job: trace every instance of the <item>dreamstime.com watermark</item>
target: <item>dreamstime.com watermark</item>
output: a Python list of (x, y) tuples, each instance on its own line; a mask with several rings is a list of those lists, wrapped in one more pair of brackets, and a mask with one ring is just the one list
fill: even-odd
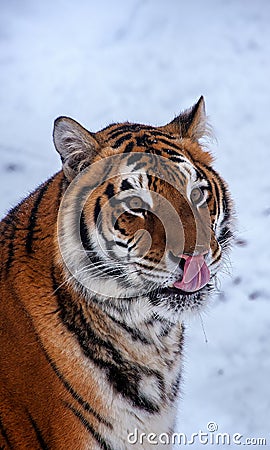
[(188, 436), (187, 434), (181, 432), (177, 432), (170, 434), (164, 432), (157, 434), (152, 432), (148, 433), (140, 432), (136, 427), (133, 432), (129, 433), (127, 439), (128, 443), (132, 445), (138, 444), (143, 446), (146, 445), (160, 446), (165, 445), (194, 445), (198, 444), (207, 445), (232, 445), (265, 446), (267, 445), (267, 441), (265, 437), (253, 437), (245, 438), (242, 434), (238, 433), (219, 432), (217, 423), (212, 421), (207, 423), (206, 431), (201, 430)]

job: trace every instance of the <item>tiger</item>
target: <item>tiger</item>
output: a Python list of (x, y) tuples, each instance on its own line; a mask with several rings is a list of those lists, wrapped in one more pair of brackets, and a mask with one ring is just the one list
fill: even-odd
[(156, 126), (127, 122), (113, 123), (97, 132), (91, 132), (69, 117), (61, 116), (55, 120), (53, 134), (54, 145), (61, 158), (62, 168), (10, 211), (1, 221), (0, 304), (1, 329), (0, 449), (111, 450), (152, 448), (154, 436), (158, 448), (172, 448), (183, 369), (184, 321), (187, 315), (197, 314), (205, 308), (233, 241), (233, 205), (227, 184), (213, 167), (213, 158), (204, 141), (209, 131), (203, 96), (192, 107), (182, 112), (166, 125)]

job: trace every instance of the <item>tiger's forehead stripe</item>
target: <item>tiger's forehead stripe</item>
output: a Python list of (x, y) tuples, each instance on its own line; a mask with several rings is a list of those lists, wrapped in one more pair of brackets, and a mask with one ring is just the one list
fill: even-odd
[(176, 137), (157, 129), (153, 127), (135, 124), (123, 124), (121, 125), (112, 125), (113, 129), (108, 129), (103, 130), (104, 135), (103, 136), (104, 141), (110, 145), (114, 148), (120, 147), (125, 141), (133, 139), (133, 142), (137, 144), (138, 147), (148, 147), (153, 144), (160, 143), (173, 147), (179, 151), (179, 145), (173, 143), (173, 141), (176, 141)]
[(137, 124), (126, 122), (127, 123), (113, 124), (109, 125), (109, 126), (102, 130), (100, 131), (107, 133), (107, 136), (112, 139), (116, 137), (122, 133), (129, 132), (136, 132), (147, 129), (151, 131), (153, 127), (141, 124)]
[(137, 124), (130, 123), (126, 122), (128, 123), (118, 124), (113, 124), (106, 128), (102, 130), (101, 131), (106, 134), (107, 134), (107, 139), (114, 139), (118, 137), (122, 134), (129, 132), (130, 133), (146, 132), (150, 133), (155, 137), (159, 136), (163, 136), (168, 138), (169, 139), (176, 140), (175, 136), (169, 134), (149, 125)]
[(121, 146), (125, 141), (129, 141), (132, 137), (132, 134), (130, 133), (126, 133), (128, 134), (125, 134), (120, 137), (112, 144), (112, 148), (117, 148)]
[[(180, 169), (180, 173), (183, 173), (185, 177), (191, 175), (197, 179), (201, 176), (200, 171), (193, 159), (193, 157), (187, 149), (181, 145), (181, 141), (174, 136), (156, 128), (144, 125), (125, 123), (123, 124), (114, 124), (107, 129), (103, 130), (107, 136), (105, 137), (105, 141), (114, 149), (121, 149), (124, 144), (126, 146), (122, 150), (123, 153), (131, 153), (136, 152), (136, 148), (144, 148), (144, 153), (151, 153), (162, 156), (169, 157), (170, 161), (176, 163)], [(171, 170), (173, 182), (179, 181), (179, 174)], [(144, 164), (140, 161), (134, 170), (139, 170), (143, 168)], [(183, 187), (184, 183), (181, 179), (180, 183)]]
[[(196, 170), (197, 168), (192, 156), (186, 148), (181, 146), (181, 142), (176, 137), (157, 129), (148, 126), (133, 124), (124, 124), (120, 125), (113, 125), (113, 129), (109, 131), (106, 130), (107, 136), (104, 140), (114, 149), (120, 149), (126, 143), (123, 153), (131, 153), (136, 150), (136, 147), (144, 147), (144, 153), (151, 153), (159, 155), (169, 156), (170, 161), (177, 163), (186, 163), (186, 167), (189, 172), (187, 166), (192, 167)], [(184, 166), (179, 166), (180, 170)], [(197, 179), (199, 170), (198, 168)], [(111, 142), (112, 139), (115, 142)]]

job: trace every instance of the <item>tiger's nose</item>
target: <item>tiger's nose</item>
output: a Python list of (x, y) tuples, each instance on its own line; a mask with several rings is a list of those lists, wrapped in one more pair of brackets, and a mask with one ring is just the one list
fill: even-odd
[(201, 255), (206, 256), (209, 252), (210, 249), (205, 247), (206, 246), (200, 246), (198, 245), (194, 250), (193, 252), (185, 252), (177, 254), (174, 252), (170, 250), (169, 253), (169, 257), (174, 264), (179, 264), (183, 258), (185, 261), (188, 257), (193, 256), (197, 256)]

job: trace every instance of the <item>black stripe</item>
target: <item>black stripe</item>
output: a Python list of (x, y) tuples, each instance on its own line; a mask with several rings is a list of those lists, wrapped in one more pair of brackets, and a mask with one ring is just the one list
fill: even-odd
[(170, 156), (169, 160), (177, 163), (181, 163), (186, 162), (186, 160), (183, 155), (178, 154), (178, 153), (173, 150), (168, 149), (163, 147), (162, 150), (162, 151), (166, 153)]
[(125, 123), (127, 124), (119, 124), (119, 126), (108, 133), (108, 137), (109, 135), (110, 139), (114, 139), (124, 133), (128, 133), (126, 132), (132, 133), (141, 131), (141, 129), (146, 129), (144, 128), (150, 129), (152, 128), (144, 125), (129, 123)]
[(149, 191), (153, 182), (153, 175), (151, 175), (147, 173), (146, 175), (147, 177), (148, 183), (148, 185)]
[(171, 141), (173, 140), (174, 142), (176, 139), (176, 137), (175, 136), (162, 131), (154, 128), (151, 130), (151, 134), (152, 134), (159, 139), (158, 140), (159, 142), (163, 138), (167, 139)]
[(114, 139), (121, 135), (121, 134), (129, 132), (134, 133), (135, 133), (139, 132), (143, 130), (150, 133), (151, 134), (155, 137), (158, 137), (165, 138), (169, 140), (176, 140), (175, 136), (149, 125), (129, 123), (126, 123), (122, 124), (117, 124), (119, 125), (108, 132), (108, 136), (110, 139)]
[[(105, 194), (107, 195), (108, 199), (109, 199), (115, 195), (114, 186), (112, 183), (108, 183), (107, 188), (106, 186)], [(96, 220), (95, 221), (96, 223)]]
[(143, 131), (147, 132), (155, 137), (159, 137), (164, 138), (171, 140), (176, 140), (175, 136), (161, 130), (152, 126), (148, 125), (132, 123), (128, 123), (124, 124), (119, 124), (118, 127), (108, 132), (108, 137), (109, 135), (110, 139), (114, 139), (124, 133), (130, 132), (133, 133), (137, 133)]
[(128, 251), (131, 252), (131, 251), (135, 246), (136, 248), (137, 243), (136, 240), (130, 247), (129, 245)]
[(117, 231), (121, 231), (119, 232), (125, 236), (129, 236), (128, 235), (127, 231), (123, 228), (122, 229), (119, 225), (119, 219), (117, 219), (114, 224), (114, 229)]
[[(137, 264), (141, 267), (147, 270), (152, 271), (150, 270), (154, 269), (155, 266), (151, 266), (144, 264), (139, 261)], [(145, 260), (145, 257), (144, 258)]]
[(50, 179), (39, 188), (34, 194), (35, 195), (36, 193), (36, 198), (29, 217), (28, 232), (25, 242), (25, 247), (27, 254), (31, 254), (33, 251), (32, 244), (33, 246), (33, 241), (35, 230), (39, 205), (50, 184), (52, 180), (53, 179)]
[(134, 188), (130, 182), (129, 183), (127, 179), (126, 179), (122, 181), (120, 189), (123, 191), (125, 190), (129, 190), (131, 189), (133, 190)]
[[(1, 416), (0, 417), (0, 430), (1, 434), (5, 440), (5, 442), (11, 450), (14, 447), (11, 444), (10, 440), (9, 440), (6, 428), (4, 426)], [(0, 448), (2, 450), (2, 448), (5, 449), (5, 446), (1, 447)]]
[(122, 136), (117, 140), (115, 142), (112, 146), (112, 148), (117, 148), (121, 145), (126, 141), (131, 139), (132, 138), (132, 134), (131, 133), (127, 133), (129, 134), (126, 134)]
[[(146, 150), (147, 153), (149, 150), (154, 153), (160, 153), (160, 150), (156, 149), (153, 145), (155, 144), (166, 143), (167, 146), (172, 146), (176, 145), (171, 142), (171, 137), (165, 134), (152, 131), (149, 132), (142, 135), (136, 136), (135, 137), (137, 146), (139, 146), (148, 147), (148, 151)], [(175, 151), (170, 149), (169, 150), (166, 146), (166, 150), (170, 155), (170, 151), (171, 152), (175, 153)], [(178, 151), (179, 153), (179, 147), (177, 147)], [(167, 140), (165, 139), (169, 139), (169, 143)]]
[(132, 340), (137, 341), (139, 341), (138, 340), (144, 344), (148, 344), (147, 345), (152, 343), (136, 329), (135, 329), (116, 319), (115, 318), (110, 316), (110, 319), (115, 323), (122, 328), (131, 336)]
[(99, 196), (96, 200), (95, 206), (94, 209), (94, 221), (96, 225), (98, 221), (98, 218), (100, 223), (101, 217), (101, 215), (99, 218), (99, 215), (101, 212), (101, 206), (100, 202), (101, 198)]
[(37, 440), (39, 444), (41, 449), (44, 450), (49, 450), (50, 448), (45, 441), (42, 435), (41, 431), (38, 426), (36, 422), (32, 417), (29, 412), (27, 412), (32, 426), (35, 432)]
[(213, 178), (211, 181), (214, 187), (214, 193), (216, 197), (215, 206), (215, 215), (218, 216), (219, 216), (220, 212), (220, 195), (218, 186), (215, 180)]
[(134, 145), (135, 145), (133, 141), (130, 141), (126, 146), (123, 152), (124, 153), (128, 153), (132, 151), (134, 147)]
[(153, 175), (147, 174), (148, 184), (149, 189), (151, 189), (152, 186), (152, 191), (153, 189), (156, 193), (158, 190), (157, 185), (158, 181), (162, 187), (163, 180)]
[(141, 135), (135, 137), (136, 141), (136, 145), (140, 147), (144, 147), (149, 146), (149, 136), (145, 134)]
[[(168, 141), (167, 139), (163, 139), (161, 136), (158, 140), (158, 142), (166, 145), (166, 149), (168, 147), (170, 147), (174, 149), (178, 150), (179, 153), (182, 149), (183, 150), (180, 146), (179, 144), (175, 144), (175, 143), (170, 141), (170, 140)], [(167, 152), (169, 150), (168, 148)]]
[(128, 158), (127, 164), (129, 165), (133, 164), (138, 163), (142, 160), (144, 154), (142, 153), (131, 153), (131, 154)]
[(115, 240), (114, 243), (114, 244), (124, 248), (128, 248), (128, 244), (124, 243), (120, 241)]
[(80, 236), (83, 247), (86, 251), (90, 250), (90, 245), (88, 231), (85, 219), (84, 211), (81, 212), (80, 221)]
[(153, 136), (156, 138), (163, 138), (167, 139), (171, 141), (175, 141), (176, 137), (173, 135), (169, 134), (149, 125), (138, 124), (134, 124), (130, 123), (128, 124), (121, 124), (116, 128), (108, 132), (108, 136), (110, 139), (114, 139), (125, 133), (137, 133), (142, 131), (142, 130), (149, 133), (149, 138), (151, 134)]
[(154, 257), (149, 257), (151, 256), (144, 255), (144, 260), (156, 263), (160, 263), (160, 260)]
[(130, 128), (130, 126), (124, 125), (120, 126), (118, 126), (118, 127), (110, 131), (109, 131), (108, 135), (111, 140), (112, 138), (112, 140), (117, 138), (123, 134), (132, 131)]
[(156, 191), (158, 191), (157, 185), (159, 181), (162, 182), (162, 180), (159, 180), (159, 178), (155, 176), (153, 178), (153, 187), (154, 191), (158, 192)]
[(101, 449), (108, 450), (113, 450), (113, 448), (94, 428), (90, 423), (82, 414), (82, 413), (75, 408), (70, 404), (66, 402), (64, 402), (65, 406), (73, 412), (73, 413), (80, 421), (89, 433), (92, 435), (99, 445)]
[(138, 171), (143, 168), (145, 167), (145, 162), (140, 162), (135, 165), (137, 166), (134, 166), (133, 171)]

